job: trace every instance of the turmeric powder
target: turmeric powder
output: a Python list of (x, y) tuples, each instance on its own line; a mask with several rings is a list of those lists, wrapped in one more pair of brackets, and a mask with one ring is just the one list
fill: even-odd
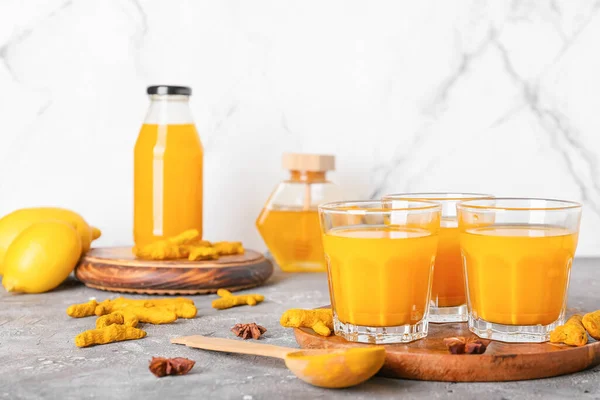
[(318, 334), (322, 336), (330, 336), (333, 329), (333, 317), (331, 308), (325, 309), (306, 310), (302, 309), (292, 309), (285, 311), (280, 320), (280, 324), (285, 327), (292, 327), (296, 328), (301, 327), (311, 328)]
[(68, 307), (66, 311), (67, 315), (68, 315), (74, 318), (80, 318), (84, 317), (93, 316), (96, 308), (98, 304), (96, 300), (90, 300), (89, 302), (81, 304), (75, 304)]
[(582, 319), (582, 322), (586, 330), (592, 338), (596, 340), (600, 340), (600, 310), (585, 314)]
[(75, 343), (77, 347), (86, 347), (94, 345), (105, 344), (120, 341), (144, 338), (146, 336), (146, 332), (140, 329), (125, 325), (114, 324), (103, 328), (85, 331), (75, 337)]
[(564, 325), (561, 325), (555, 328), (550, 334), (550, 342), (555, 343), (564, 343), (568, 345), (578, 346), (582, 346), (586, 344), (588, 340), (587, 333), (582, 321), (582, 315), (576, 314), (569, 318)]
[(227, 290), (223, 289), (218, 289), (217, 294), (221, 298), (212, 301), (212, 307), (219, 310), (226, 309), (236, 306), (243, 305), (248, 305), (253, 306), (263, 301), (264, 300), (264, 296), (258, 294), (238, 295), (234, 295)]

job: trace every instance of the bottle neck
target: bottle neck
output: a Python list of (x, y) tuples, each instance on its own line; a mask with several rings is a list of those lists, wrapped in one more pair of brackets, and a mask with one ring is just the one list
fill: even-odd
[(326, 182), (326, 172), (322, 171), (308, 171), (290, 170), (290, 181), (312, 183)]
[(144, 121), (145, 124), (156, 124), (160, 125), (173, 124), (194, 124), (189, 105), (189, 96), (181, 95), (149, 95), (151, 102)]

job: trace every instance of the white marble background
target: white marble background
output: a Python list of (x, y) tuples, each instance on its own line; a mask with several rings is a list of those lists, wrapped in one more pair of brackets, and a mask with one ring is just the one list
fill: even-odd
[(265, 249), (253, 223), (270, 191), (286, 174), (279, 168), (282, 151), (336, 153), (339, 168), (332, 178), (364, 199), (395, 191), (473, 191), (515, 196), (546, 196), (584, 201), (585, 205), (578, 255), (600, 257), (600, 0), (458, 1), (254, 1), (0, 0), (0, 214), (29, 205), (58, 205), (74, 209), (105, 231), (100, 245), (130, 244), (132, 224), (132, 160), (134, 143), (147, 106), (145, 87), (158, 82), (193, 86), (192, 108), (205, 146), (205, 231), (208, 239), (242, 240), (250, 247)]

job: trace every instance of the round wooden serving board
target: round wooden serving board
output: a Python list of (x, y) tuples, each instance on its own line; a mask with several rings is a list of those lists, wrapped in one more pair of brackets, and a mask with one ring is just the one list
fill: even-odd
[[(386, 361), (378, 375), (387, 377), (420, 380), (462, 382), (505, 381), (525, 380), (550, 377), (577, 372), (600, 364), (600, 342), (593, 341), (582, 347), (571, 347), (566, 345), (509, 343), (490, 341), (484, 354), (478, 355), (454, 355), (449, 353), (443, 342), (444, 338), (457, 336), (474, 337), (465, 323), (437, 324), (430, 323), (428, 337), (411, 343), (386, 345)], [(301, 348), (345, 348), (367, 346), (371, 345), (349, 342), (337, 336), (323, 337), (306, 328), (295, 328), (295, 337)]]
[(203, 261), (171, 260), (167, 261), (152, 261), (135, 259), (130, 247), (94, 248), (82, 258), (75, 271), (75, 276), (87, 286), (96, 289), (120, 292), (147, 294), (183, 294), (188, 295), (213, 293), (222, 288), (234, 291), (253, 287), (263, 284), (273, 273), (273, 264), (259, 253), (248, 249), (243, 255), (223, 256), (217, 260)]

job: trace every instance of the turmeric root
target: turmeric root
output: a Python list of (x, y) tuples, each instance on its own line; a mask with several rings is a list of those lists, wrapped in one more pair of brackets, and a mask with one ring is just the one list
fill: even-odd
[(143, 322), (153, 324), (166, 324), (171, 323), (177, 320), (177, 316), (176, 313), (165, 308), (161, 307), (128, 307), (124, 309), (125, 311), (134, 314), (138, 318), (139, 322)]
[(95, 314), (98, 316), (106, 315), (118, 310), (127, 309), (131, 307), (157, 308), (162, 308), (175, 313), (177, 317), (186, 318), (193, 318), (197, 315), (197, 310), (192, 300), (184, 298), (167, 299), (141, 300), (120, 297), (113, 300), (106, 300), (98, 304), (95, 310)]
[(113, 313), (102, 316), (97, 318), (96, 323), (96, 329), (101, 329), (114, 324), (121, 325), (125, 324), (124, 323), (124, 319), (123, 315), (117, 312), (113, 312)]
[(135, 314), (127, 311), (126, 309), (122, 309), (124, 310), (115, 311), (111, 313), (97, 318), (96, 323), (96, 328), (98, 329), (106, 327), (114, 324), (127, 325), (125, 326), (137, 327), (139, 320)]
[(134, 247), (133, 251), (137, 258), (152, 260), (164, 260), (184, 258), (188, 257), (189, 253), (189, 247), (187, 245), (200, 238), (200, 234), (198, 230), (194, 229), (190, 229), (185, 231), (178, 235), (173, 237), (151, 243), (140, 248)]
[(199, 239), (201, 236), (197, 229), (189, 229), (173, 237), (166, 239), (169, 242), (173, 244), (180, 245), (192, 243), (195, 240)]
[(128, 302), (134, 302), (130, 305), (139, 305), (138, 300), (130, 300), (120, 297), (113, 300), (107, 299), (99, 303), (95, 309), (95, 316), (101, 316), (106, 315), (112, 313), (112, 312), (125, 307), (130, 303)]
[(138, 323), (139, 323), (139, 319), (136, 314), (130, 312), (126, 309), (123, 309), (118, 311), (115, 313), (121, 314), (123, 317), (123, 324), (128, 326), (137, 327)]
[(582, 319), (583, 325), (591, 337), (597, 340), (600, 340), (600, 310), (585, 314)]
[(81, 317), (97, 315), (96, 329), (83, 332), (75, 338), (75, 342), (78, 347), (84, 347), (96, 344), (103, 344), (117, 341), (142, 338), (146, 336), (146, 332), (136, 328), (139, 322), (155, 324), (166, 324), (176, 321), (178, 317), (187, 318), (195, 318), (197, 310), (192, 300), (185, 298), (139, 299), (131, 299), (120, 297), (112, 300), (108, 299), (98, 303), (94, 300), (87, 303), (71, 305), (67, 310), (67, 314), (73, 317)]
[(75, 343), (77, 347), (86, 347), (94, 345), (105, 344), (120, 341), (144, 338), (146, 336), (146, 332), (140, 329), (134, 328), (130, 326), (114, 324), (103, 328), (85, 331), (75, 337)]
[(170, 298), (156, 299), (142, 300), (145, 302), (145, 306), (163, 306), (167, 304), (178, 304), (183, 303), (193, 305), (195, 304), (193, 300), (187, 298), (181, 297), (177, 297), (179, 298)]
[(555, 343), (564, 343), (568, 345), (578, 346), (582, 346), (586, 344), (588, 340), (587, 333), (583, 323), (581, 315), (576, 314), (569, 318), (564, 325), (561, 325), (555, 328), (550, 334), (550, 342)]
[(183, 232), (176, 236), (151, 243), (141, 247), (133, 247), (133, 253), (137, 258), (149, 260), (167, 260), (187, 258), (192, 261), (218, 259), (220, 255), (244, 254), (244, 249), (241, 242), (219, 242), (212, 244), (208, 241), (202, 240), (199, 232), (195, 229), (191, 229)]
[(253, 306), (263, 301), (264, 300), (264, 296), (258, 294), (238, 295), (234, 295), (227, 290), (223, 289), (218, 289), (217, 295), (221, 297), (220, 299), (213, 300), (212, 307), (216, 309), (225, 309), (241, 305), (248, 305)]
[(149, 244), (140, 248), (136, 247), (133, 248), (134, 255), (138, 258), (148, 260), (168, 260), (186, 258), (189, 253), (188, 247), (170, 243), (167, 241), (161, 241)]
[(183, 318), (187, 319), (194, 318), (197, 314), (197, 309), (195, 305), (193, 300), (181, 297), (172, 299), (171, 298), (150, 300), (145, 301), (144, 306), (147, 307), (161, 307), (173, 312), (177, 315), (178, 318)]
[(67, 315), (68, 315), (74, 318), (80, 318), (84, 317), (93, 316), (96, 308), (98, 304), (96, 300), (90, 300), (89, 302), (81, 304), (75, 304), (68, 307), (66, 311)]
[(244, 250), (243, 246), (241, 242), (217, 242), (212, 245), (216, 251), (218, 255), (228, 255), (243, 254)]
[(189, 246), (189, 252), (188, 259), (191, 261), (207, 260), (218, 259), (219, 255), (216, 249), (212, 247), (208, 246)]
[(212, 246), (211, 242), (206, 240), (202, 240), (199, 236), (193, 239), (192, 239), (185, 243), (186, 246), (201, 247), (208, 247)]
[(175, 312), (163, 307), (145, 307), (144, 300), (130, 300), (122, 298), (118, 298), (113, 301), (109, 300), (101, 303), (96, 308), (96, 315), (101, 316), (113, 313), (119, 311), (132, 314), (137, 318), (139, 322), (144, 322), (154, 324), (165, 324), (173, 322), (177, 319), (177, 315)]
[(227, 255), (244, 254), (244, 249), (241, 242), (217, 242), (211, 245), (209, 241), (207, 245), (197, 246), (198, 245), (189, 246), (189, 254), (188, 259), (191, 261), (218, 259), (220, 256)]
[(189, 319), (194, 318), (197, 314), (197, 308), (193, 304), (181, 303), (168, 303), (159, 307), (175, 313), (178, 318), (182, 318)]
[(285, 327), (296, 327), (294, 328), (302, 327), (311, 328), (318, 334), (322, 336), (330, 336), (333, 329), (333, 319), (332, 310), (330, 309), (319, 309), (311, 310), (295, 309), (287, 310), (282, 316), (280, 320), (280, 324)]

